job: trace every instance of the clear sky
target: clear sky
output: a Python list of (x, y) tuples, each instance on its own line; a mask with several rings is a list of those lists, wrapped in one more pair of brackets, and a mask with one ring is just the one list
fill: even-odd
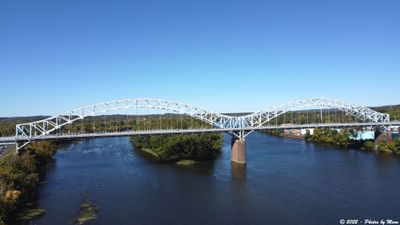
[(219, 112), (258, 111), (268, 106), (294, 99), (314, 97), (329, 97), (346, 99), (364, 105), (399, 104), (400, 58), (400, 0), (290, 0), (263, 1), (171, 0), (128, 0), (124, 1), (114, 0), (33, 0), (1, 0), (0, 7), (0, 116), (55, 114), (87, 104), (122, 98), (149, 97), (176, 100)]

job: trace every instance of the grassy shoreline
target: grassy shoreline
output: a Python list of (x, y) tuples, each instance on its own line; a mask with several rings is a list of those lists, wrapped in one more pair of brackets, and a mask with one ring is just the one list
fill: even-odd
[(156, 161), (160, 159), (160, 155), (156, 153), (150, 149), (148, 148), (141, 148), (139, 149), (137, 148), (134, 149), (141, 154), (150, 158)]

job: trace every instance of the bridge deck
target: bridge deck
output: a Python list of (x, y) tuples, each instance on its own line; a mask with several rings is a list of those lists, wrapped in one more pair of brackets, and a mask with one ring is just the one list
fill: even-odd
[[(333, 128), (340, 128), (363, 127), (390, 126), (400, 126), (400, 121), (392, 121), (394, 122), (366, 123), (335, 123), (313, 124), (294, 125), (292, 124), (262, 126), (258, 127), (234, 128), (220, 128), (198, 129), (182, 129), (160, 130), (127, 131), (115, 132), (91, 133), (87, 134), (71, 133), (67, 134), (51, 135), (32, 137), (31, 141), (40, 140), (65, 139), (87, 138), (98, 137), (132, 136), (137, 135), (173, 134), (196, 133), (230, 132), (245, 130), (247, 131), (256, 130), (263, 130), (286, 129), (290, 129)], [(17, 141), (28, 141), (28, 138), (21, 138), (17, 139), (14, 135), (10, 137), (0, 137), (0, 144), (11, 144)]]

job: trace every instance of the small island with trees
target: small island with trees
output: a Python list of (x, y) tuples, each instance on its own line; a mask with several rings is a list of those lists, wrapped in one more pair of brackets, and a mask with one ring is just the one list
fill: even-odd
[(177, 162), (183, 160), (192, 160), (196, 161), (203, 160), (212, 160), (216, 158), (220, 152), (223, 141), (223, 134), (183, 134), (181, 135), (158, 135), (132, 136), (131, 141), (135, 147), (135, 150), (150, 157), (157, 162)]

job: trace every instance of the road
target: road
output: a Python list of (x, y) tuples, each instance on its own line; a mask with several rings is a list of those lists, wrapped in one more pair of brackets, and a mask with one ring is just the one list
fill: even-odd
[(11, 145), (5, 145), (1, 146), (0, 144), (0, 159), (4, 157), (8, 153), (13, 150), (15, 149), (15, 145), (13, 144)]

